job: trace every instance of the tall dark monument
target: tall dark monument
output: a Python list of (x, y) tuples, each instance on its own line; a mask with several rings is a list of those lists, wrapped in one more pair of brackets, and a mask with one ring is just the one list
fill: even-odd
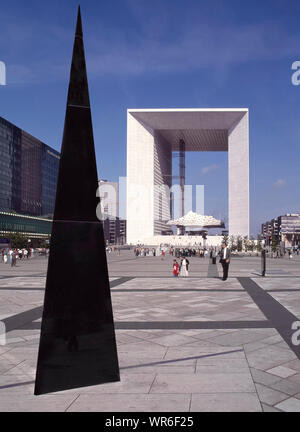
[(35, 395), (85, 386), (95, 385), (120, 380), (108, 272), (102, 223), (96, 218), (96, 208), (99, 203), (96, 194), (98, 183), (88, 86), (85, 61), (81, 16), (79, 8), (71, 71), (59, 172), (45, 295), (35, 387)]

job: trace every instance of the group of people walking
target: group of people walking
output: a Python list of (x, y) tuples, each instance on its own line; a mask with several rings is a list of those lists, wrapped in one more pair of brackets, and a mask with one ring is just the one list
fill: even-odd
[[(210, 255), (213, 264), (217, 264), (216, 263), (217, 256), (219, 256), (220, 260), (223, 270), (223, 275), (222, 280), (225, 281), (227, 280), (231, 255), (230, 249), (227, 246), (223, 241), (221, 250), (217, 253), (216, 249), (212, 250)], [(172, 271), (174, 277), (188, 277), (189, 261), (184, 255), (181, 260), (179, 264), (176, 259), (173, 260), (173, 264)]]
[(22, 260), (20, 259), (26, 258), (27, 259), (31, 257), (33, 253), (32, 249), (2, 249), (1, 254), (1, 262), (5, 264), (9, 263), (12, 267), (16, 265), (17, 259)]
[(171, 247), (169, 251), (170, 255), (177, 257), (175, 258), (185, 257), (183, 256), (194, 257), (206, 258), (209, 256), (209, 252), (207, 249), (199, 248), (193, 247), (195, 248), (177, 248)]
[(158, 247), (160, 248), (151, 248), (139, 247), (135, 247), (133, 251), (135, 256), (138, 257), (140, 256), (144, 257), (149, 256), (159, 256), (164, 257), (166, 254), (166, 249), (164, 248)]
[(222, 241), (221, 249), (214, 247), (208, 249), (199, 247), (187, 248), (180, 248), (172, 247), (168, 248), (162, 245), (156, 248), (149, 248), (139, 245), (133, 249), (135, 257), (144, 256), (160, 256), (163, 261), (167, 251), (174, 259), (172, 265), (172, 272), (174, 277), (188, 277), (189, 273), (189, 261), (187, 257), (199, 257), (203, 258), (210, 257), (212, 264), (216, 264), (218, 256), (223, 269), (223, 275), (222, 280), (226, 281), (228, 277), (229, 266), (230, 264), (231, 252), (226, 243)]
[(183, 257), (180, 262), (179, 264), (175, 258), (173, 261), (173, 276), (176, 277), (188, 277), (189, 264), (189, 260), (185, 257)]

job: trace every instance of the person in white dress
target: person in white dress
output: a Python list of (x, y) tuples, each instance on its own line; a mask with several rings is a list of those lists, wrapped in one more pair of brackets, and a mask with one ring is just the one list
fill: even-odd
[(12, 264), (13, 251), (11, 248), (9, 251), (9, 263)]
[(187, 262), (185, 258), (186, 257), (184, 257), (181, 263), (181, 267), (180, 274), (181, 277), (186, 277), (188, 276), (187, 267)]

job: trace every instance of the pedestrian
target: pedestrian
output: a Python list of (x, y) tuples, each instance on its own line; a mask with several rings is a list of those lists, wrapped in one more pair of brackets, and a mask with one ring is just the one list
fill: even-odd
[(9, 251), (9, 262), (11, 266), (12, 264), (13, 251), (11, 248)]
[(222, 280), (225, 281), (227, 280), (228, 276), (228, 275), (230, 260), (231, 253), (225, 242), (222, 242), (222, 248), (220, 252), (220, 263), (222, 264), (223, 270), (223, 276)]
[(186, 269), (187, 263), (187, 262), (185, 257), (184, 256), (181, 262), (181, 266), (180, 275), (182, 277), (186, 277), (188, 276), (187, 271), (187, 267)]
[(188, 275), (189, 268), (189, 265), (190, 263), (188, 259), (186, 258), (185, 257), (186, 263), (186, 275), (188, 278), (189, 273)]
[(12, 259), (11, 264), (12, 268), (14, 266), (16, 266), (17, 251), (15, 250), (13, 251), (12, 252)]
[(179, 273), (179, 265), (176, 259), (174, 259), (173, 264), (173, 275), (174, 277), (178, 277)]
[(216, 264), (217, 253), (215, 248), (212, 252), (212, 264), (216, 265), (214, 264)]

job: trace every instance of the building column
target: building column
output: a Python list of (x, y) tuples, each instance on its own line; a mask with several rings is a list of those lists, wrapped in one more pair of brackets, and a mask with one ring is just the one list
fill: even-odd
[(234, 235), (249, 236), (249, 122), (248, 111), (238, 123), (231, 128), (228, 132), (228, 166), (229, 188), (228, 192), (229, 198), (229, 236)]
[(185, 144), (184, 140), (181, 139), (179, 145), (179, 175), (180, 179), (181, 195), (181, 216), (183, 217), (185, 214), (185, 205), (184, 201), (185, 191), (184, 192), (185, 184)]
[(126, 239), (128, 244), (135, 244), (139, 242), (143, 242), (143, 238), (148, 238), (154, 236), (154, 205), (153, 201), (154, 195), (154, 160), (155, 142), (154, 131), (146, 125), (136, 119), (131, 113), (127, 113), (127, 230)]

